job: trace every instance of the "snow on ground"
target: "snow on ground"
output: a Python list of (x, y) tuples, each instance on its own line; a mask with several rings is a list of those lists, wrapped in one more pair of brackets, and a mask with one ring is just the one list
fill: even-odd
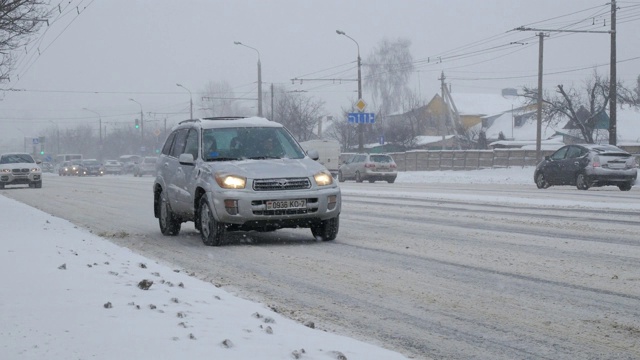
[[(0, 206), (3, 210), (0, 220), (0, 271), (4, 274), (0, 302), (0, 359), (42, 359), (53, 360), (84, 359), (303, 359), (307, 360), (324, 359), (406, 359), (402, 355), (346, 337), (313, 329), (310, 324), (300, 324), (277, 314), (264, 305), (240, 299), (209, 283), (199, 280), (182, 270), (158, 264), (75, 226), (67, 221), (50, 215), (0, 195)], [(441, 171), (400, 173), (397, 183), (431, 182), (442, 183), (533, 184), (533, 167), (468, 171)], [(350, 194), (361, 191), (349, 189)]]

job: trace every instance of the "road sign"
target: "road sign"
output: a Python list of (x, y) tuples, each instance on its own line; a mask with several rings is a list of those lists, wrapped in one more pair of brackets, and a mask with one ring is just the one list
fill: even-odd
[(32, 138), (32, 144), (35, 145), (39, 144), (39, 138)]
[(154, 134), (156, 137), (160, 136), (161, 132), (159, 129), (155, 129)]
[(348, 116), (348, 123), (360, 123), (371, 124), (375, 123), (375, 117), (374, 113), (349, 113)]
[(366, 109), (366, 104), (363, 99), (359, 99), (356, 104), (356, 106), (360, 112), (364, 111), (365, 107)]

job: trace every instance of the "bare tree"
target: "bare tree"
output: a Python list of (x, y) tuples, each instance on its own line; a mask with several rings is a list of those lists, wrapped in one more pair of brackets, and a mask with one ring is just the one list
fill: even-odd
[(208, 116), (236, 116), (249, 115), (250, 113), (249, 109), (245, 109), (240, 106), (239, 100), (236, 96), (230, 84), (225, 81), (209, 81), (202, 92), (203, 95), (200, 102), (202, 108), (206, 110)]
[[(599, 120), (606, 112), (610, 97), (609, 80), (600, 76), (595, 70), (593, 77), (587, 80), (583, 88), (579, 90), (574, 88), (567, 89), (561, 84), (557, 86), (555, 95), (544, 94), (542, 98), (544, 118), (551, 125), (557, 124), (561, 119), (569, 119), (571, 125), (577, 128), (586, 143), (595, 143), (594, 134)], [(637, 106), (637, 101), (633, 91), (626, 88), (621, 81), (616, 86), (618, 101), (620, 105)], [(537, 89), (523, 87), (524, 95), (529, 99), (530, 104), (537, 104)]]
[(407, 85), (414, 70), (413, 59), (409, 49), (412, 41), (405, 39), (399, 39), (395, 41), (385, 40), (381, 41), (364, 63), (366, 67), (365, 86), (372, 91), (373, 101), (380, 110), (383, 115), (389, 114), (400, 109), (403, 99), (412, 92)]
[(48, 8), (49, 2), (45, 0), (0, 0), (0, 82), (5, 82), (9, 80), (9, 74), (13, 69), (16, 60), (12, 53), (29, 43), (30, 38), (41, 28), (43, 22), (47, 22), (51, 12)]
[(310, 97), (298, 92), (286, 92), (281, 87), (275, 96), (275, 102), (273, 111), (274, 115), (274, 120), (282, 124), (288, 128), (298, 141), (306, 141), (313, 138), (313, 130), (321, 116), (325, 115), (324, 105), (324, 101)]

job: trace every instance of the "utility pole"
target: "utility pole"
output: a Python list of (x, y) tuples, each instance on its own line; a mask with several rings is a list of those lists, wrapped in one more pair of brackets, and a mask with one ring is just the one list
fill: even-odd
[(616, 44), (616, 0), (611, 0), (611, 29), (610, 34), (611, 38), (610, 71), (610, 83), (609, 88), (610, 98), (610, 102), (609, 106), (610, 110), (609, 139), (609, 145), (617, 145), (617, 70), (616, 65), (617, 61)]
[[(362, 88), (361, 65), (361, 60), (359, 44), (357, 41), (348, 35), (344, 31), (336, 30), (336, 34), (345, 36), (351, 40), (356, 44), (357, 48), (357, 70), (358, 80), (357, 78), (358, 84), (358, 102), (362, 101)], [(358, 131), (359, 151), (361, 154), (364, 150), (364, 123), (358, 123)]]
[(271, 116), (270, 120), (272, 121), (276, 121), (274, 119), (274, 86), (272, 82), (270, 87), (271, 95)]
[(543, 94), (542, 90), (543, 84), (543, 54), (544, 32), (538, 33), (539, 39), (539, 53), (538, 76), (537, 103), (537, 111), (536, 134), (536, 162), (539, 163), (542, 157), (541, 146), (542, 113), (542, 100)]

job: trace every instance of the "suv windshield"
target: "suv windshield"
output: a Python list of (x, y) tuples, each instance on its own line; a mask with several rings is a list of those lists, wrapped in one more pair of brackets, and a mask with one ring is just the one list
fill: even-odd
[(304, 158), (305, 154), (293, 138), (285, 129), (276, 127), (240, 127), (236, 128), (225, 128), (203, 129), (202, 138), (203, 159), (206, 161), (217, 161), (251, 159), (269, 159), (280, 158), (299, 159)]
[(32, 155), (26, 154), (9, 154), (11, 155), (6, 155), (1, 157), (0, 160), (0, 164), (22, 163), (33, 163), (35, 162), (31, 156)]

